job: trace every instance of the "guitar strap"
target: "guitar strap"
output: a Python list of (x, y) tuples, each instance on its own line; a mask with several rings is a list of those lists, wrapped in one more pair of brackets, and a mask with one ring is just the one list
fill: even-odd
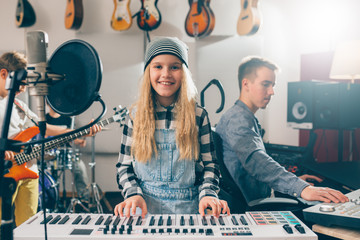
[(14, 99), (14, 103), (18, 108), (20, 110), (36, 125), (38, 128), (38, 123), (29, 115), (28, 114), (26, 110), (25, 112), (25, 110), (16, 99)]

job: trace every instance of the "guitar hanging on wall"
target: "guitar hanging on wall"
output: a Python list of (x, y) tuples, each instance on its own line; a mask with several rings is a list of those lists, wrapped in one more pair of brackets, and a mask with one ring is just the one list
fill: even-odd
[(65, 28), (67, 29), (71, 29), (76, 30), (80, 28), (82, 23), (83, 17), (83, 4), (82, 0), (67, 0), (66, 10), (65, 15)]
[(131, 0), (114, 0), (114, 9), (111, 21), (111, 26), (114, 30), (121, 31), (126, 30), (130, 28), (132, 24), (132, 18), (130, 9), (129, 5)]
[(29, 4), (28, 0), (18, 0), (17, 6), (16, 9), (16, 16), (15, 20), (16, 26), (20, 28), (23, 27), (29, 27), (33, 25), (35, 23), (36, 19), (35, 11), (34, 10), (30, 3)]
[(190, 8), (185, 21), (185, 30), (188, 36), (198, 38), (202, 38), (208, 36), (212, 31), (215, 25), (215, 19), (214, 14), (209, 5), (211, 0), (189, 0)]
[(141, 8), (137, 14), (137, 23), (140, 29), (144, 30), (145, 31), (151, 31), (159, 27), (159, 26), (161, 22), (161, 14), (158, 8), (157, 9), (157, 4), (158, 0), (140, 0), (142, 5), (141, 4)]
[(251, 35), (255, 34), (258, 30), (259, 29), (261, 20), (260, 19), (260, 14), (257, 8), (258, 2), (258, 0), (241, 0), (241, 6), (242, 8), (238, 19), (237, 26), (237, 33), (240, 35)]

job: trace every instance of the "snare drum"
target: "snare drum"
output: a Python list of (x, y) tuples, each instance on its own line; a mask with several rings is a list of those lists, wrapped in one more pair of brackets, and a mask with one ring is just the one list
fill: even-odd
[(45, 196), (45, 207), (50, 210), (55, 210), (59, 199), (59, 195), (57, 185), (53, 178), (47, 170), (43, 171), (45, 172), (44, 177), (44, 191), (42, 191), (42, 172), (39, 168), (39, 201), (38, 210), (42, 210), (43, 208), (43, 203), (42, 194), (46, 195)]

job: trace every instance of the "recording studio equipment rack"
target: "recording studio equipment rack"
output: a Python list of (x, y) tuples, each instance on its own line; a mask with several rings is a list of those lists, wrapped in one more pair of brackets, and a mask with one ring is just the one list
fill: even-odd
[(360, 228), (360, 189), (359, 189), (344, 195), (346, 195), (349, 199), (349, 202), (343, 203), (321, 203), (305, 209), (303, 211), (305, 220), (327, 226), (334, 225), (343, 226), (347, 227)]
[[(87, 214), (56, 213), (47, 215), (47, 225), (48, 239), (52, 240), (77, 239), (95, 239), (99, 240), (112, 239), (167, 239), (171, 238), (178, 239), (203, 239), (210, 240), (222, 238), (229, 239), (306, 239), (312, 240), (317, 239), (316, 235), (292, 213), (287, 211), (272, 212), (248, 212), (245, 214), (222, 215), (218, 218), (208, 215), (202, 217), (198, 214), (191, 215), (187, 214), (181, 215), (153, 215), (149, 214), (143, 219), (138, 214), (129, 218), (123, 217), (119, 217), (109, 214)], [(44, 235), (44, 220), (41, 211), (14, 230), (14, 240), (36, 240), (41, 239)]]

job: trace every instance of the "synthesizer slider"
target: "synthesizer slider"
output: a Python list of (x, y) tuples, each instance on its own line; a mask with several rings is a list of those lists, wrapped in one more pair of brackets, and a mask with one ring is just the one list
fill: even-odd
[[(157, 215), (148, 214), (143, 220), (138, 214), (129, 218), (123, 217), (119, 217), (109, 214), (75, 214), (57, 213), (47, 214), (47, 231), (49, 240), (78, 239), (95, 239), (99, 240), (112, 239), (167, 239), (171, 238), (192, 239), (205, 239), (209, 240), (222, 238), (231, 239), (306, 239), (312, 240), (318, 238), (311, 230), (290, 212), (286, 211), (281, 211), (277, 212), (248, 212), (245, 214), (222, 215), (218, 218), (208, 215), (202, 218), (199, 214)], [(41, 211), (14, 230), (14, 240), (36, 240), (41, 239), (44, 235), (44, 220)]]

